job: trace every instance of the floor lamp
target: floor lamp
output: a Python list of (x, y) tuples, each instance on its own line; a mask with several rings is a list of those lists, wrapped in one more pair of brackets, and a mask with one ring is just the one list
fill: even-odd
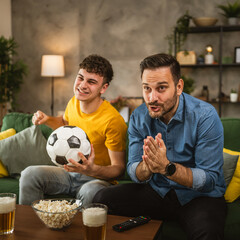
[(43, 55), (42, 57), (41, 72), (41, 76), (44, 77), (51, 77), (52, 82), (51, 85), (51, 115), (54, 116), (54, 77), (60, 77), (64, 76), (64, 60), (63, 56), (59, 55)]

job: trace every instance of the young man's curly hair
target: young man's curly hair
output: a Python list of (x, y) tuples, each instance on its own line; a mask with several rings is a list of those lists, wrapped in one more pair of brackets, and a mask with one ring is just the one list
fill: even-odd
[(113, 75), (113, 71), (112, 66), (108, 60), (98, 55), (94, 54), (92, 55), (90, 55), (83, 60), (79, 65), (80, 68), (85, 70), (90, 73), (94, 73), (99, 75), (103, 77), (103, 79), (104, 83), (108, 83), (108, 84), (112, 81)]

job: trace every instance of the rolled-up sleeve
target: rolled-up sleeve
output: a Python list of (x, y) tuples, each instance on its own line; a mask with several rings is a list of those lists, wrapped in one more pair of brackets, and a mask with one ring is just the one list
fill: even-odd
[(192, 187), (194, 190), (198, 190), (202, 189), (206, 182), (206, 174), (204, 170), (200, 169), (192, 168), (191, 171), (192, 169), (193, 179), (193, 185)]
[(131, 178), (134, 182), (140, 183), (140, 182), (137, 177), (136, 174), (136, 169), (140, 162), (135, 162), (131, 164), (129, 164), (128, 169), (128, 173)]

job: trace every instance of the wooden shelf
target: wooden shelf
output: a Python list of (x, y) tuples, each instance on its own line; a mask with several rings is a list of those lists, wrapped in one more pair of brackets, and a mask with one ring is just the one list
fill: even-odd
[(225, 32), (229, 32), (240, 31), (240, 25), (218, 25), (220, 26), (215, 26), (199, 27), (190, 27), (188, 33), (208, 33)]
[(233, 63), (231, 64), (187, 64), (181, 65), (181, 68), (219, 68), (221, 66), (225, 68), (230, 67), (240, 67), (240, 64), (238, 63)]
[(223, 104), (240, 104), (240, 101), (234, 102), (226, 101), (220, 102)]

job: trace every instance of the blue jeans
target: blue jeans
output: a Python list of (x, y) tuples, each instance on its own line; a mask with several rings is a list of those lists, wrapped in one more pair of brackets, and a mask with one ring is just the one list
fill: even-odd
[(53, 166), (30, 166), (25, 169), (21, 174), (20, 183), (20, 189), (19, 204), (27, 205), (31, 205), (32, 202), (39, 199), (43, 199), (45, 194), (48, 195), (67, 194), (79, 199), (79, 198), (83, 197), (83, 205), (91, 203), (93, 198), (98, 191), (111, 185), (106, 181), (97, 179), (92, 177), (77, 173), (70, 173), (66, 171), (62, 168)]

